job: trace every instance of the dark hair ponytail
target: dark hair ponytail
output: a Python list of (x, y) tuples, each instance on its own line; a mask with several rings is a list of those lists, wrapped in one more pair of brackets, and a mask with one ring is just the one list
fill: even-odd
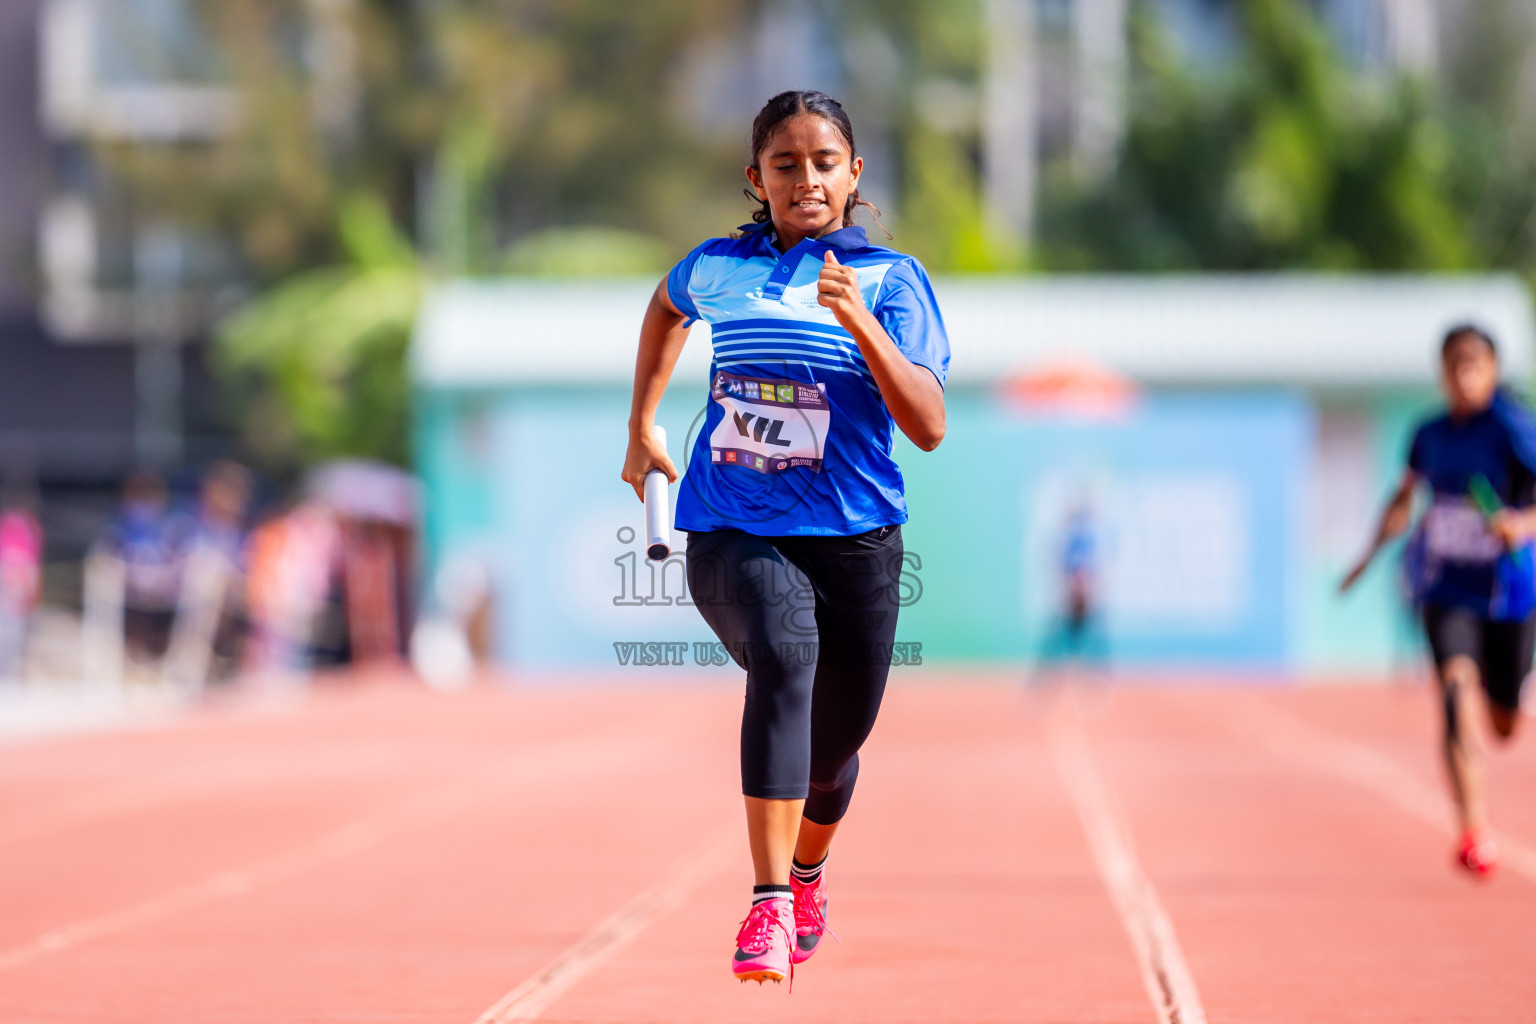
[[(848, 148), (851, 159), (857, 156), (851, 121), (840, 102), (822, 92), (811, 90), (791, 90), (777, 94), (766, 103), (754, 119), (751, 138), (751, 167), (759, 169), (759, 156), (785, 121), (797, 116), (808, 114), (820, 117), (832, 124)], [(874, 204), (862, 199), (856, 187), (850, 194), (842, 214), (842, 227), (853, 225), (853, 214), (860, 205), (869, 207), (878, 221), (881, 212)], [(759, 199), (750, 188), (743, 192), (761, 206), (752, 213), (752, 220), (760, 224), (769, 222), (771, 218), (769, 202)]]

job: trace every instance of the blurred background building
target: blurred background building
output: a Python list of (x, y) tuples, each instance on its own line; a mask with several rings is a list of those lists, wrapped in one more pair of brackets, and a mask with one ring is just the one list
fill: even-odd
[[(1123, 380), (1158, 424), (1209, 414), (1209, 437), (1238, 413), (1268, 422), (1282, 472), (1290, 576), (1245, 577), (1267, 603), (1248, 606), (1269, 632), (1237, 660), (1287, 670), (1387, 668), (1389, 587), (1335, 619), (1320, 594), (1385, 478), (1412, 416), (1433, 400), (1428, 342), (1452, 318), (1483, 318), (1497, 327), (1520, 385), (1531, 372), (1527, 285), (1536, 266), (1536, 88), (1531, 59), (1536, 10), (1521, 0), (954, 0), (924, 4), (862, 0), (566, 0), (8, 0), (0, 15), (0, 472), (9, 493), (32, 495), (46, 542), (43, 604), (64, 612), (84, 604), (83, 558), (111, 518), (121, 484), (136, 469), (169, 479), (174, 503), (192, 507), (203, 466), (233, 457), (259, 472), (244, 527), (312, 495), (306, 473), (340, 459), (420, 471), (429, 518), (421, 572), (391, 586), (448, 607), (430, 582), (461, 545), (468, 560), (499, 564), (488, 539), (526, 528), (505, 505), (452, 489), (530, 486), (507, 416), (563, 417), (593, 399), (540, 384), (547, 333), (455, 339), (436, 323), (533, 315), (556, 279), (657, 275), (691, 246), (746, 219), (740, 172), (751, 115), (779, 88), (820, 87), (846, 100), (870, 169), (863, 185), (895, 240), (940, 275), (956, 338), (956, 424), (1021, 458), (1004, 502), (1023, 557), (1005, 611), (943, 625), (934, 593), (973, 579), (944, 539), (965, 533), (953, 510), (925, 509), (928, 597), (907, 618), (944, 658), (1008, 660), (1026, 655), (1049, 612), (1034, 582), (1065, 494), (1100, 484), (1059, 479), (1024, 456), (1048, 442), (1117, 468), (1138, 463), (1106, 427), (1014, 405), (1008, 389), (1075, 354)], [(1302, 316), (1294, 351), (1279, 334), (1248, 342), (1221, 333), (1221, 309), (1313, 304), (1313, 293), (1201, 276), (1300, 272), (1361, 279), (1322, 343)], [(916, 508), (929, 487), (987, 478), (959, 430), (932, 459), (908, 459)], [(514, 662), (553, 634), (513, 616), (507, 603), (493, 648)], [(633, 334), (641, 299), (595, 311), (618, 360)], [(494, 369), (434, 370), (440, 347), (467, 344)], [(1195, 343), (1159, 310), (1172, 300), (1217, 332)], [(601, 411), (623, 410), (619, 364), (602, 371)], [(1100, 306), (1121, 310), (1118, 328), (1062, 329)], [(1349, 619), (1349, 635), (1371, 637), (1351, 653), (1316, 630)], [(1383, 289), (1397, 287), (1405, 320), (1372, 319)], [(536, 279), (483, 292), (444, 284), (463, 278)], [(1142, 355), (1097, 346), (1117, 330), (1142, 339)], [(603, 549), (590, 571), (618, 578), (617, 552)], [(580, 487), (558, 474), (538, 481), (544, 494)], [(1275, 357), (1263, 366), (1237, 358), (1248, 343)], [(409, 536), (391, 534), (390, 548), (415, 565)], [(1190, 641), (1189, 658), (1217, 657), (1220, 644)], [(1178, 274), (1132, 283), (1099, 275)]]

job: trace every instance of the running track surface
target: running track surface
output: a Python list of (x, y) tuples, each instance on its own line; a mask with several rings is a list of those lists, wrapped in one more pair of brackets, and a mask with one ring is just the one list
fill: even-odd
[(1449, 814), (1440, 793), (1431, 698), (1419, 687), (1128, 686), (1029, 697), (1000, 681), (922, 679), (894, 682), (830, 868), (832, 941), (785, 986), (737, 984), (726, 966), (751, 879), (742, 834), (734, 748), (741, 700), (738, 685), (487, 686), (449, 698), (396, 682), (331, 688), (299, 703), (208, 708), (164, 726), (0, 746), (0, 1022), (175, 1022), (778, 1021), (878, 1022), (1519, 1021), (1536, 1019), (1536, 735), (1491, 758), (1494, 810), (1513, 862), (1485, 885), (1451, 871)]

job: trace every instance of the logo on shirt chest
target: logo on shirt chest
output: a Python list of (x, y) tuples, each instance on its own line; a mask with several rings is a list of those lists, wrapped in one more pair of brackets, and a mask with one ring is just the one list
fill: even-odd
[(825, 458), (825, 441), (830, 427), (831, 411), (825, 394), (817, 387), (803, 382), (749, 378), (721, 372), (716, 375), (711, 395), (724, 414), (710, 436), (711, 462), (768, 473), (777, 473), (793, 468), (807, 468), (819, 473)]
[[(805, 280), (798, 280), (807, 272), (804, 266), (796, 276), (796, 282), (785, 288), (782, 295), (776, 298), (764, 294), (760, 300), (769, 306), (788, 306), (795, 311), (795, 319), (815, 322), (828, 326), (840, 326), (830, 308), (819, 303), (820, 289), (819, 283), (820, 263), (810, 263), (812, 271)], [(860, 290), (866, 306), (872, 308), (879, 285), (878, 281), (866, 282), (862, 275), (860, 281)], [(777, 311), (782, 317), (782, 307)]]

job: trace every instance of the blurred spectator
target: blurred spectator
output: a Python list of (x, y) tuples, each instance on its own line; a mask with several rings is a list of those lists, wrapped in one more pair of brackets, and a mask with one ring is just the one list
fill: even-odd
[(23, 673), (27, 639), (31, 617), (39, 599), (43, 542), (42, 530), (29, 500), (13, 496), (0, 509), (0, 681), (19, 680)]
[(171, 636), (161, 675), (168, 684), (191, 688), (201, 687), (211, 679), (216, 657), (233, 664), (237, 656), (238, 630), (237, 606), (242, 593), (245, 515), (251, 488), (249, 471), (231, 461), (214, 462), (204, 474), (197, 505), (186, 532), (186, 544)]
[(457, 690), (471, 684), (477, 666), (489, 659), (492, 575), (484, 559), (465, 550), (444, 557), (438, 568), (430, 593), (430, 602), (417, 621), (410, 638), (410, 658), (412, 666), (425, 682), (439, 690)]
[(195, 516), (195, 543), (208, 544), (226, 556), (231, 564), (239, 565), (242, 556), (246, 513), (251, 491), (251, 476), (249, 470), (236, 463), (222, 460), (212, 464), (204, 475)]
[(347, 621), (353, 662), (359, 664), (394, 663), (399, 661), (402, 653), (401, 605), (398, 576), (401, 564), (398, 554), (400, 528), (374, 520), (348, 520), (344, 530), (344, 569), (347, 600)]
[(346, 628), (351, 661), (355, 664), (393, 664), (401, 661), (412, 617), (410, 598), (414, 590), (409, 571), (415, 560), (413, 553), (418, 502), (417, 483), (412, 476), (392, 466), (361, 460), (341, 460), (317, 467), (310, 474), (308, 490), (334, 510), (340, 524), (341, 575), (345, 596)]
[(209, 680), (217, 654), (232, 662), (238, 652), (237, 609), (241, 592), (244, 516), (251, 488), (250, 472), (232, 461), (211, 464), (204, 476), (191, 512), (172, 510), (166, 485), (159, 477), (138, 472), (125, 484), (123, 505), (96, 545), (86, 567), (86, 676), (98, 682), (121, 678), (123, 653), (140, 663), (162, 658), (161, 680), (180, 687), (197, 689)]
[(251, 628), (244, 659), (246, 670), (260, 675), (301, 672), (309, 668), (317, 624), (331, 590), (337, 563), (339, 535), (334, 516), (324, 503), (310, 499), (266, 521), (253, 532), (248, 547), (249, 568), (246, 599)]
[(98, 543), (99, 553), (121, 564), (121, 618), (123, 643), (128, 653), (140, 661), (162, 656), (168, 647), (180, 592), (182, 564), (192, 526), (187, 518), (170, 513), (168, 489), (160, 478), (148, 473), (135, 473), (125, 484), (123, 506)]

